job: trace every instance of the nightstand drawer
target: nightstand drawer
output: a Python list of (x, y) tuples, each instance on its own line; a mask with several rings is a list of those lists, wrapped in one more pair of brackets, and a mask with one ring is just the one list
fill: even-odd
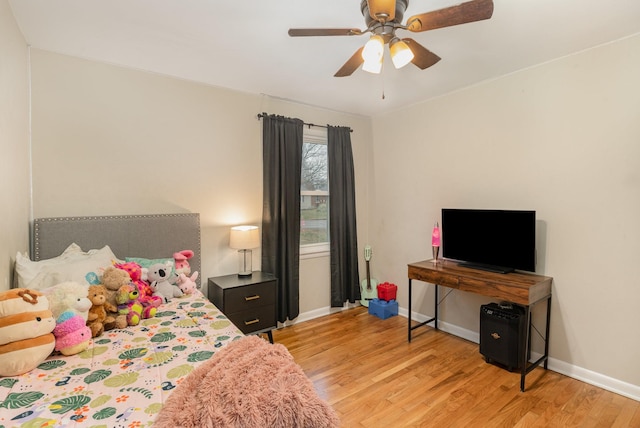
[(265, 306), (261, 307), (239, 312), (229, 313), (225, 315), (245, 334), (267, 329), (271, 329), (276, 327), (276, 315), (273, 306)]
[(269, 305), (273, 309), (276, 299), (276, 290), (275, 281), (268, 282), (230, 289), (226, 291), (224, 307), (224, 312), (230, 314), (236, 312), (248, 310)]

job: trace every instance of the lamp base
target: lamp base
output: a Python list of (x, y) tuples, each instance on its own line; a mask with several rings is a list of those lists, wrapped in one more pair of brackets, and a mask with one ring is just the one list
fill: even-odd
[(438, 258), (440, 246), (432, 246), (432, 253), (433, 257), (432, 262), (434, 263), (438, 263)]
[(248, 277), (252, 276), (252, 249), (242, 249), (238, 250), (239, 258), (239, 268), (238, 277)]

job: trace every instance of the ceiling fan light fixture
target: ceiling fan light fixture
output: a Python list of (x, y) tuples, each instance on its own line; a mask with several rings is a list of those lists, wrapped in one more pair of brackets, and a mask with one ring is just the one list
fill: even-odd
[(410, 0), (360, 0), (360, 10), (364, 18), (366, 29), (362, 30), (355, 28), (289, 28), (289, 37), (316, 36), (349, 36), (371, 34), (370, 40), (358, 49), (335, 74), (335, 78), (349, 76), (363, 65), (363, 69), (370, 72), (379, 73), (382, 68), (384, 45), (388, 44), (394, 68), (401, 68), (410, 62), (422, 70), (435, 65), (441, 58), (411, 38), (400, 38), (395, 35), (397, 29), (413, 32), (422, 32), (490, 19), (494, 9), (494, 0), (462, 0), (463, 3), (411, 16), (402, 24)]
[(363, 70), (373, 74), (380, 74), (380, 73), (382, 69), (382, 57), (378, 58), (380, 59), (374, 60), (369, 60), (364, 62), (362, 68)]
[(383, 54), (384, 46), (384, 42), (383, 38), (379, 35), (373, 35), (365, 45), (362, 53), (362, 57), (365, 62), (373, 62), (381, 60)]
[(390, 41), (389, 46), (392, 61), (396, 69), (400, 69), (406, 65), (414, 59), (414, 54), (405, 42), (396, 37)]
[(367, 43), (366, 43), (362, 52), (362, 57), (364, 61), (363, 70), (372, 73), (377, 74), (381, 73), (384, 48), (384, 39), (379, 35), (373, 35)]

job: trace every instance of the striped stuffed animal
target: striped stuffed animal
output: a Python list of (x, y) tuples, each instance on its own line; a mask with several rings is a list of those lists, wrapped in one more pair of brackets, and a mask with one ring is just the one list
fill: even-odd
[(49, 308), (48, 298), (38, 291), (21, 288), (0, 292), (0, 376), (16, 376), (32, 370), (44, 361), (52, 352), (55, 346), (55, 338), (52, 332), (57, 325)]

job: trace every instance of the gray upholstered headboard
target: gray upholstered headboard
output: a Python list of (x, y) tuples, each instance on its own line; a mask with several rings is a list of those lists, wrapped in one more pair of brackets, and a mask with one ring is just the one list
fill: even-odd
[[(179, 214), (130, 215), (114, 216), (41, 218), (34, 220), (32, 258), (37, 261), (59, 256), (71, 243), (76, 243), (84, 250), (102, 248), (107, 244), (119, 259), (127, 257), (162, 258), (172, 257), (174, 252), (182, 250), (193, 250), (195, 254), (189, 261), (192, 272), (196, 271), (201, 272), (201, 250), (199, 213), (185, 213)], [(201, 284), (199, 275), (197, 283)]]

